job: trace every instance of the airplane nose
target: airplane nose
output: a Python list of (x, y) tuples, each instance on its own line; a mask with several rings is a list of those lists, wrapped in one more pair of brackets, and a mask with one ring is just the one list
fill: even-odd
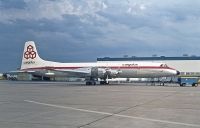
[(180, 73), (181, 72), (177, 71), (176, 75), (180, 75)]

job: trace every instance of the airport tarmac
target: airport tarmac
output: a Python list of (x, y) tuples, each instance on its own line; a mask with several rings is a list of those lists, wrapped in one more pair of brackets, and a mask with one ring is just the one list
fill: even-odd
[(143, 86), (135, 84), (121, 85), (88, 86), (84, 86), (83, 84), (76, 84), (61, 82), (26, 82), (0, 81), (0, 127), (3, 128), (191, 128), (200, 127), (200, 87), (191, 87), (165, 86), (167, 87), (159, 86)]

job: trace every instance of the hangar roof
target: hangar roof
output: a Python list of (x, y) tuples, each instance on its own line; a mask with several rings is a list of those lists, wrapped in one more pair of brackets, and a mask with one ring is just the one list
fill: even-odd
[(113, 58), (107, 57), (101, 58), (97, 58), (97, 61), (145, 61), (150, 60), (148, 61), (155, 60), (162, 60), (160, 61), (167, 60), (200, 60), (200, 57), (198, 56), (199, 57), (195, 56), (191, 56), (193, 57), (188, 56), (184, 57), (186, 56), (180, 57), (167, 57), (163, 56), (157, 57), (137, 57), (133, 56), (135, 57), (125, 57)]

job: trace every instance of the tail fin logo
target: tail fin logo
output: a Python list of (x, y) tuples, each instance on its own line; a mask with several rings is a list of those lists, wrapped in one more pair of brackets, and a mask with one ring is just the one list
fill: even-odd
[(28, 45), (30, 46), (27, 46), (27, 49), (25, 53), (24, 54), (24, 58), (27, 59), (32, 59), (36, 58), (36, 52), (34, 51), (34, 47), (32, 45)]

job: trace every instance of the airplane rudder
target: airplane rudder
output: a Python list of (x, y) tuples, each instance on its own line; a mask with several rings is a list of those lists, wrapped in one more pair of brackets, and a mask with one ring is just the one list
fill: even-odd
[(36, 46), (34, 41), (27, 41), (24, 46), (24, 52), (23, 50), (22, 60), (21, 69), (34, 67), (35, 65), (40, 64), (41, 60), (41, 59), (38, 54)]
[(38, 54), (36, 46), (34, 42), (32, 41), (28, 41), (25, 43), (23, 55), (23, 59), (27, 59), (25, 60), (32, 59), (36, 59), (40, 58)]

